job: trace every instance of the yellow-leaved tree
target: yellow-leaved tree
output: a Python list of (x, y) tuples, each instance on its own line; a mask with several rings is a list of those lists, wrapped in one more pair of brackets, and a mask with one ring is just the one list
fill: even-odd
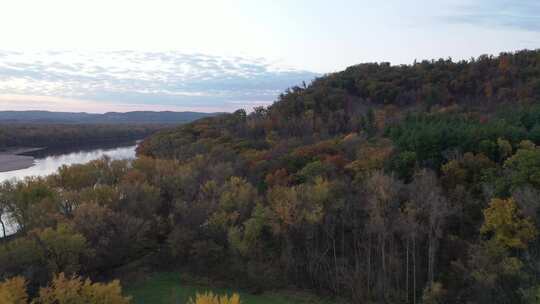
[(537, 234), (534, 224), (530, 219), (520, 216), (518, 207), (513, 199), (509, 199), (505, 200), (501, 199), (493, 199), (488, 208), (484, 210), (485, 221), (481, 228), (480, 232), (485, 235), (491, 233), (494, 240), (503, 246), (510, 248), (525, 249), (527, 248), (530, 241), (534, 240)]
[(126, 304), (130, 303), (130, 298), (123, 296), (120, 284), (118, 280), (113, 281), (109, 283), (92, 283), (89, 279), (83, 280), (79, 277), (68, 278), (62, 272), (54, 277), (52, 282), (49, 287), (41, 289), (36, 304), (67, 304), (74, 303), (109, 304)]
[(26, 290), (26, 282), (24, 278), (20, 277), (13, 277), (15, 278), (8, 279), (0, 283), (0, 303), (7, 304), (24, 304), (28, 303), (28, 296)]
[(229, 297), (228, 295), (217, 295), (211, 292), (208, 292), (200, 294), (198, 292), (194, 299), (192, 297), (189, 301), (189, 304), (241, 304), (240, 297), (237, 293), (236, 293)]
[(504, 294), (517, 297), (516, 291), (509, 282), (514, 282), (521, 285), (526, 275), (523, 270), (524, 264), (521, 257), (528, 248), (529, 243), (535, 239), (538, 233), (532, 220), (524, 216), (513, 198), (503, 199), (496, 198), (491, 200), (489, 207), (484, 210), (484, 222), (480, 230), (484, 238), (479, 244), (471, 249), (471, 257), (469, 263), (472, 268), (472, 276), (482, 287), (487, 301), (494, 301)]
[(0, 304), (70, 304), (75, 303), (98, 304), (130, 304), (130, 298), (123, 296), (119, 281), (114, 281), (110, 283), (93, 283), (88, 279), (83, 281), (79, 276), (70, 278), (61, 273), (55, 276), (49, 286), (45, 288), (41, 288), (38, 296), (29, 303), (25, 279), (21, 277), (17, 277), (6, 280), (0, 284)]

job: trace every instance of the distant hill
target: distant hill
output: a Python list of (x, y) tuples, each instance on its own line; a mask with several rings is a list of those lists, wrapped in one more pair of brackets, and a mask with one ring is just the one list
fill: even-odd
[(164, 111), (160, 112), (146, 111), (138, 111), (121, 113), (119, 112), (110, 112), (102, 114), (66, 112), (34, 111), (0, 111), (0, 123), (16, 122), (19, 123), (56, 123), (95, 124), (178, 124), (190, 122), (202, 118), (216, 115), (220, 113), (183, 112)]

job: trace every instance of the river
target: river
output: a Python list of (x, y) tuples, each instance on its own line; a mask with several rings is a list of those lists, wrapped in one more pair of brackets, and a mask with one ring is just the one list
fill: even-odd
[(121, 145), (116, 147), (96, 148), (84, 149), (77, 151), (64, 152), (58, 151), (51, 152), (47, 150), (37, 152), (30, 155), (34, 156), (34, 164), (28, 168), (4, 172), (0, 172), (0, 182), (15, 179), (21, 179), (32, 176), (45, 176), (55, 173), (63, 165), (83, 164), (102, 157), (107, 156), (113, 159), (133, 159), (135, 156), (136, 143), (132, 142), (132, 143)]

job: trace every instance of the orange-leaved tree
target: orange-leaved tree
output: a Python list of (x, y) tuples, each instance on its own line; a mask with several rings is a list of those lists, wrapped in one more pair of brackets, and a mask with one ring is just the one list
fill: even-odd
[(26, 282), (24, 278), (20, 277), (13, 277), (15, 278), (8, 279), (0, 283), (0, 303), (11, 304), (26, 304), (28, 301), (28, 296), (26, 290)]

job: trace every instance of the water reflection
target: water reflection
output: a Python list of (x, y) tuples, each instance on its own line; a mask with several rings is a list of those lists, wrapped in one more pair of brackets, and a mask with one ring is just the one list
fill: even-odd
[(18, 228), (17, 224), (11, 221), (10, 217), (6, 214), (0, 214), (0, 217), (4, 224), (3, 228), (0, 224), (0, 238), (4, 237), (4, 230), (3, 230), (5, 227), (5, 236), (9, 236), (17, 232)]
[(54, 173), (63, 165), (83, 164), (102, 157), (107, 156), (114, 160), (119, 159), (133, 159), (135, 156), (136, 143), (129, 146), (110, 148), (100, 148), (91, 150), (44, 156), (39, 156), (35, 158), (33, 166), (25, 169), (16, 170), (4, 172), (0, 172), (0, 182), (13, 179), (22, 179), (31, 176), (46, 176)]

